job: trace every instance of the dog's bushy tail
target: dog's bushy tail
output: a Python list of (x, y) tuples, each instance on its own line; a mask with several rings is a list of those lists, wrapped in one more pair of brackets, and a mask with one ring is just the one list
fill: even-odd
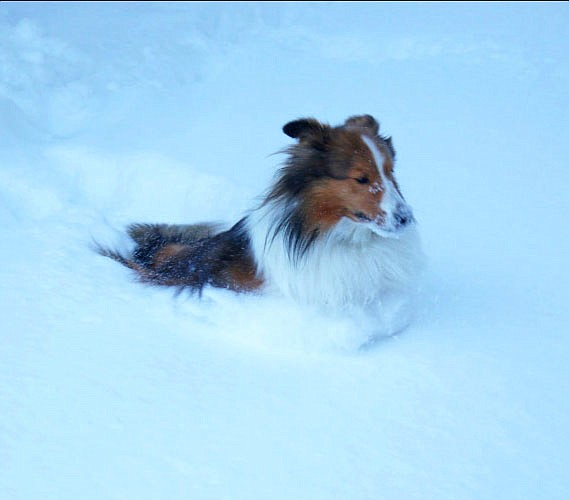
[(127, 227), (127, 233), (136, 244), (132, 257), (133, 261), (146, 267), (152, 266), (152, 264), (155, 260), (159, 251), (170, 245), (191, 245), (198, 241), (206, 238), (210, 238), (219, 232), (218, 226), (214, 224), (202, 223), (203, 224), (181, 225), (155, 224), (133, 224)]
[(124, 255), (118, 251), (98, 246), (97, 250), (99, 254), (111, 258), (135, 271), (141, 280), (152, 284), (181, 287), (200, 292), (206, 284), (210, 284), (214, 286), (239, 290), (249, 290), (257, 288), (261, 282), (256, 274), (256, 269), (251, 253), (249, 239), (244, 227), (244, 219), (227, 231), (222, 231), (218, 225), (209, 223), (186, 225), (148, 224), (132, 224), (127, 229), (127, 233), (136, 245), (130, 256)]

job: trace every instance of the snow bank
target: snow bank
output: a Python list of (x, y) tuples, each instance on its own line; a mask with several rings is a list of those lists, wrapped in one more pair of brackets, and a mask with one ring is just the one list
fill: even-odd
[[(383, 4), (115, 3), (4, 3), (0, 4), (0, 223), (3, 230), (0, 276), (0, 497), (9, 499), (50, 498), (307, 498), (394, 499), (565, 498), (569, 485), (564, 468), (567, 461), (569, 278), (566, 263), (569, 245), (563, 219), (569, 213), (568, 122), (567, 5), (528, 4)], [(360, 348), (369, 338), (369, 326), (354, 317), (325, 317), (270, 296), (240, 296), (209, 289), (202, 300), (136, 284), (128, 270), (91, 252), (90, 241), (123, 242), (122, 227), (131, 222), (234, 221), (266, 186), (281, 158), (271, 155), (289, 142), (280, 129), (290, 119), (309, 115), (334, 124), (357, 112), (376, 115), (398, 151), (398, 179), (416, 214), (430, 264), (412, 326), (398, 336)]]

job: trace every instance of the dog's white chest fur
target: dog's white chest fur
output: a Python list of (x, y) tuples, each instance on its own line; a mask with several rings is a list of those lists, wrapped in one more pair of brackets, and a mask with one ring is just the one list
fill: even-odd
[(363, 307), (382, 302), (383, 298), (407, 292), (413, 284), (421, 268), (421, 253), (418, 235), (414, 224), (407, 228), (395, 238), (378, 235), (364, 225), (344, 219), (327, 234), (320, 237), (297, 263), (291, 261), (284, 236), (278, 233), (273, 240), (271, 230), (277, 222), (278, 212), (275, 207), (264, 206), (249, 215), (247, 224), (255, 260), (269, 287), (275, 287), (285, 295), (302, 304), (326, 306), (333, 308)]

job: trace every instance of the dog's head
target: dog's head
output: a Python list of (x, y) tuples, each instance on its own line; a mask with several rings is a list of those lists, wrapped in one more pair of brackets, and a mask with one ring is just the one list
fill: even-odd
[(283, 128), (284, 133), (299, 141), (285, 151), (290, 155), (268, 199), (286, 198), (295, 200), (307, 225), (318, 227), (321, 232), (332, 227), (342, 219), (346, 218), (383, 236), (395, 236), (414, 221), (412, 210), (406, 202), (396, 181), (394, 172), (395, 152), (391, 138), (379, 135), (379, 123), (370, 114), (349, 117), (342, 126), (332, 127), (311, 118), (304, 118), (289, 122)]

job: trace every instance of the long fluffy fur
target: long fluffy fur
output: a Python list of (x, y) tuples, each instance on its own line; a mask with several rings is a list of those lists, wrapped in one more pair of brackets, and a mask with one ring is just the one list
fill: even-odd
[[(207, 285), (232, 289), (236, 291), (251, 291), (270, 286), (299, 302), (340, 308), (354, 304), (364, 305), (379, 301), (383, 295), (406, 291), (410, 287), (420, 268), (421, 252), (415, 224), (409, 224), (395, 235), (388, 237), (374, 229), (376, 222), (366, 218), (363, 222), (346, 216), (326, 225), (311, 213), (312, 201), (310, 188), (331, 180), (346, 180), (357, 147), (364, 147), (374, 137), (377, 145), (376, 158), (384, 155), (390, 161), (394, 160), (395, 152), (390, 138), (378, 136), (379, 126), (373, 117), (365, 115), (349, 118), (342, 127), (332, 128), (311, 118), (291, 122), (283, 128), (285, 134), (298, 139), (298, 143), (285, 150), (287, 160), (261, 204), (226, 231), (211, 223), (187, 225), (135, 224), (126, 230), (136, 245), (133, 253), (127, 256), (106, 248), (99, 248), (99, 252), (134, 270), (143, 281), (158, 285), (174, 286), (200, 292)], [(361, 132), (368, 138), (362, 142), (353, 131)]]
[(289, 297), (301, 303), (342, 308), (353, 304), (364, 305), (378, 301), (385, 292), (405, 291), (411, 286), (421, 266), (418, 232), (412, 225), (397, 238), (386, 238), (345, 218), (325, 234), (314, 239), (308, 246), (301, 258), (294, 258), (296, 248), (291, 245), (289, 233), (278, 229), (283, 217), (282, 211), (288, 209), (275, 203), (262, 206), (250, 214), (246, 221), (251, 240), (252, 249), (259, 270), (273, 286)]

